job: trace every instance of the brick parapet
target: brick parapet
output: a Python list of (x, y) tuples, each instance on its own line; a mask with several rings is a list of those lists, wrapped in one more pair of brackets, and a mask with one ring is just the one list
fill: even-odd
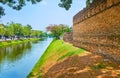
[(104, 11), (107, 9), (108, 9), (119, 4), (120, 4), (120, 0), (94, 0), (92, 4), (91, 4), (87, 7), (82, 10), (76, 14), (73, 18), (74, 22), (73, 20), (73, 24), (77, 24), (91, 17)]

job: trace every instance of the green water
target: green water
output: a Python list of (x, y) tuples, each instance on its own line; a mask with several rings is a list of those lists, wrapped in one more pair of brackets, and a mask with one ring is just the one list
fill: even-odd
[(0, 48), (0, 78), (26, 78), (29, 73), (32, 69), (38, 60), (45, 50), (52, 40), (53, 39), (49, 38), (43, 41), (33, 42), (35, 43), (31, 42), (25, 43), (24, 44), (20, 44), (15, 46), (11, 46)]

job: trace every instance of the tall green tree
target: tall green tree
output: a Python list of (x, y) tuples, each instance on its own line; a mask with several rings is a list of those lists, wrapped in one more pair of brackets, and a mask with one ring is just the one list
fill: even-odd
[(49, 31), (50, 31), (56, 39), (60, 39), (60, 35), (61, 36), (66, 32), (70, 32), (70, 30), (71, 30), (69, 26), (61, 24), (59, 25), (51, 25), (46, 28), (48, 32)]
[(20, 36), (22, 36), (23, 34), (23, 28), (21, 24), (19, 23), (11, 23), (10, 26), (12, 27), (15, 37), (16, 35), (19, 40)]
[(6, 29), (4, 25), (2, 24), (0, 24), (0, 34), (2, 37), (3, 40), (4, 38), (4, 36), (6, 32)]
[(6, 31), (5, 35), (12, 39), (13, 39), (13, 37), (15, 34), (14, 35), (14, 31), (12, 27), (13, 26), (6, 26)]
[(25, 26), (23, 28), (23, 34), (26, 38), (29, 37), (30, 37), (32, 27), (29, 25)]

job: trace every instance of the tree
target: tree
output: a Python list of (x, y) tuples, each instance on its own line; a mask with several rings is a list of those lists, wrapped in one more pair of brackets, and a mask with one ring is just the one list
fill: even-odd
[(23, 28), (23, 34), (26, 38), (29, 37), (30, 37), (32, 27), (29, 25), (25, 26)]
[[(4, 5), (7, 5), (12, 8), (16, 10), (21, 10), (24, 5), (25, 7), (26, 3), (27, 2), (32, 2), (30, 3), (35, 4), (42, 1), (43, 0), (0, 0), (0, 3)], [(73, 0), (60, 0), (60, 3), (58, 5), (61, 7), (67, 9), (65, 10), (69, 10), (69, 9), (71, 6)], [(4, 10), (4, 8), (0, 6), (0, 19), (1, 17), (1, 16), (5, 15)], [(86, 0), (86, 5), (89, 5), (91, 2), (92, 1), (94, 0)]]
[(48, 34), (40, 30), (32, 30), (32, 29), (31, 25), (29, 25), (23, 26), (23, 25), (19, 23), (15, 23), (14, 22), (10, 23), (6, 24), (8, 25), (0, 24), (0, 38), (3, 37), (1, 38), (6, 40), (6, 38), (8, 38), (12, 40), (13, 39), (16, 37), (18, 39), (25, 38), (23, 37), (30, 38), (31, 36), (34, 37), (39, 37), (37, 38), (42, 37), (46, 37), (47, 35)]
[(14, 37), (14, 32), (12, 27), (10, 26), (5, 26), (6, 28), (5, 36), (6, 36), (12, 39), (13, 35)]
[(19, 39), (21, 38), (19, 37), (23, 35), (23, 29), (22, 24), (18, 23), (13, 23), (13, 21), (10, 25), (13, 31), (15, 36), (17, 36), (18, 40)]
[(39, 38), (41, 36), (42, 32), (43, 31), (37, 30), (32, 30), (31, 35), (32, 37), (36, 37)]
[[(66, 10), (70, 10), (69, 9), (71, 6), (73, 0), (61, 0), (61, 3), (58, 4), (59, 6), (66, 9)], [(86, 0), (86, 6), (90, 6), (88, 5), (94, 0)]]
[[(30, 3), (35, 4), (43, 0), (0, 0), (0, 3), (4, 5), (6, 5), (12, 8), (13, 9), (17, 10), (21, 10), (24, 5), (25, 7), (26, 3), (27, 2), (32, 2)], [(0, 6), (0, 17), (4, 15), (5, 15), (4, 10), (4, 8)]]
[(47, 33), (42, 31), (41, 32), (40, 37), (47, 37)]
[(6, 32), (6, 29), (4, 25), (2, 24), (0, 24), (0, 35), (2, 36), (2, 40), (3, 39)]
[(61, 24), (59, 25), (51, 25), (46, 28), (47, 30), (48, 31), (49, 31), (53, 34), (56, 39), (60, 39), (60, 35), (61, 36), (66, 32), (70, 32), (70, 30), (69, 26)]

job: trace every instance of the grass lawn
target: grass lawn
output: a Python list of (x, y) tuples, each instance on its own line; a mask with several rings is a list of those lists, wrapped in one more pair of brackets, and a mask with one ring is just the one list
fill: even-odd
[(15, 40), (5, 41), (0, 42), (0, 47), (2, 47), (6, 46), (19, 44), (31, 41), (41, 40), (38, 38), (30, 38), (28, 39)]
[[(71, 44), (65, 42), (61, 40), (53, 40), (44, 53), (36, 64), (35, 66), (29, 75), (29, 77), (32, 76), (37, 75), (35, 74), (39, 75), (45, 71), (40, 68), (42, 68), (49, 69), (50, 65), (51, 67), (53, 63), (54, 64), (65, 59), (70, 56), (75, 55), (77, 55), (85, 53), (85, 50), (75, 47)], [(39, 78), (38, 75), (37, 77)]]

